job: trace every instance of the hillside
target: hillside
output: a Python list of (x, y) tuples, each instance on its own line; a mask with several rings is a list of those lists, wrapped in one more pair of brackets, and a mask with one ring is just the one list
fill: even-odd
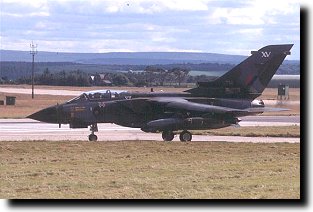
[[(146, 65), (165, 64), (188, 63), (198, 64), (201, 63), (229, 63), (234, 64), (238, 63), (243, 60), (247, 56), (234, 55), (230, 55), (210, 53), (199, 53), (177, 52), (124, 52), (102, 53), (74, 53), (52, 52), (39, 52), (36, 56), (36, 62), (68, 62), (88, 64), (105, 64), (128, 65)], [(31, 56), (28, 51), (0, 50), (0, 61), (8, 61), (31, 62)]]

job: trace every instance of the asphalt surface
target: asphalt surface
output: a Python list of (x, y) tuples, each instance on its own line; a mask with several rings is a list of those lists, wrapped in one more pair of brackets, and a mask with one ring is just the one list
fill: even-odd
[[(76, 140), (87, 141), (90, 133), (89, 129), (85, 128), (81, 129), (70, 129), (68, 125), (62, 125), (62, 128), (58, 128), (58, 124), (51, 124), (43, 123), (29, 119), (0, 119), (0, 141), (15, 141), (38, 140), (58, 141), (63, 140), (75, 141)], [(133, 140), (163, 141), (160, 133), (146, 133), (137, 128), (128, 128), (112, 124), (104, 124), (98, 124), (99, 132), (95, 133), (98, 137), (98, 141), (110, 141)], [(226, 136), (193, 135), (192, 141), (216, 141), (239, 142), (252, 142), (257, 143), (264, 142), (266, 143), (279, 142), (300, 143), (300, 138), (263, 137), (254, 137)], [(277, 126), (300, 125), (300, 116), (248, 116), (242, 118), (241, 126)], [(179, 141), (178, 135), (176, 135), (173, 141)]]
[(295, 125), (299, 125), (300, 127), (300, 116), (246, 116), (240, 118), (242, 121), (240, 123), (241, 126), (282, 126)]

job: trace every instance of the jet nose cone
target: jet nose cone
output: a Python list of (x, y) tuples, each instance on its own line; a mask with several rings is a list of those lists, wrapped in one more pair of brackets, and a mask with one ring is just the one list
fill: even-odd
[(43, 122), (52, 123), (58, 123), (57, 116), (57, 110), (56, 106), (52, 106), (39, 111), (28, 116), (26, 117), (29, 118)]

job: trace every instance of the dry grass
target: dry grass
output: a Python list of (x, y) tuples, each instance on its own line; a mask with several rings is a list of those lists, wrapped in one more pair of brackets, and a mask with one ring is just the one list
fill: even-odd
[(0, 105), (1, 112), (0, 114), (0, 118), (24, 118), (29, 115), (39, 110), (50, 106), (55, 105), (58, 103), (62, 103), (74, 97), (70, 96), (63, 96), (41, 95), (36, 95), (34, 100), (31, 97), (31, 95), (23, 94), (14, 94), (0, 93), (0, 99), (5, 99), (5, 96), (15, 96), (16, 98), (16, 104), (15, 106), (7, 105)]
[[(31, 95), (25, 94), (0, 93), (0, 100), (4, 100), (6, 96), (16, 96), (16, 106), (12, 106), (0, 105), (1, 114), (0, 112), (0, 118), (23, 118), (46, 107), (54, 105), (58, 103), (62, 103), (68, 100), (73, 98), (73, 96), (43, 95), (35, 95), (35, 99), (31, 99)], [(126, 90), (142, 92), (149, 92), (150, 88), (126, 87), (82, 87), (60, 86), (44, 86), (36, 85), (35, 88), (40, 89), (66, 90), (77, 91), (85, 91), (102, 89), (119, 90)], [(185, 88), (173, 88), (161, 87), (154, 90), (157, 91), (162, 90), (166, 92), (179, 92), (185, 90)], [(1, 85), (1, 87), (20, 88), (24, 88), (31, 89), (31, 85)]]
[(289, 111), (273, 112), (266, 112), (261, 115), (287, 115), (285, 116), (294, 115), (300, 115), (300, 104), (298, 103), (292, 102), (295, 101), (299, 102), (300, 100), (300, 88), (290, 88), (289, 91), (289, 100), (277, 101), (277, 89), (275, 88), (266, 88), (264, 92), (262, 94), (258, 99), (269, 100), (275, 100), (278, 102), (274, 105), (269, 105), (267, 106), (272, 107), (284, 108), (289, 109)]
[(213, 130), (193, 131), (193, 134), (200, 135), (207, 135), (228, 136), (236, 136), (257, 137), (300, 137), (300, 126), (254, 126), (250, 127), (241, 127), (237, 128), (233, 127), (229, 127), (218, 129)]
[[(260, 97), (260, 99), (271, 99), (276, 100), (277, 98), (278, 91), (277, 88), (266, 88)], [(300, 88), (289, 88), (289, 100), (294, 101), (299, 101), (300, 99)]]
[(23, 142), (0, 142), (0, 198), (172, 198), (247, 199), (300, 199), (300, 144), (278, 143), (265, 144), (213, 142), (194, 142), (188, 143), (174, 142), (170, 143), (141, 141), (103, 142), (94, 143), (86, 142), (53, 142), (49, 141), (37, 142)]

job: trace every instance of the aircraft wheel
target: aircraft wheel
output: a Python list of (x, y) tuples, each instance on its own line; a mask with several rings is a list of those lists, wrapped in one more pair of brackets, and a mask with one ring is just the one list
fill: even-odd
[(94, 134), (90, 134), (89, 137), (89, 141), (97, 141), (97, 136)]
[(162, 137), (164, 141), (172, 141), (174, 138), (174, 133), (171, 131), (163, 131), (162, 133)]
[(184, 130), (186, 131), (181, 132), (179, 138), (181, 139), (179, 140), (183, 142), (190, 141), (192, 140), (192, 134), (188, 131)]

